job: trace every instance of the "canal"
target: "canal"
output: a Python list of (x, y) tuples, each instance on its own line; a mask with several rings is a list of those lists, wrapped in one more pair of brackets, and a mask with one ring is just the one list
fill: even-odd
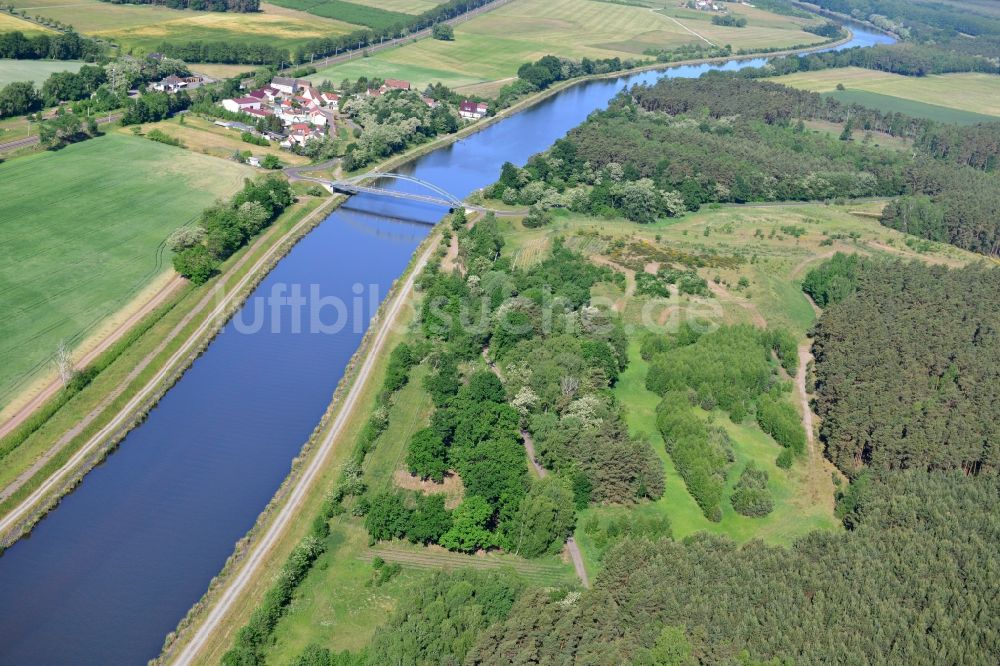
[[(164, 637), (196, 602), (288, 473), (290, 464), (322, 415), (381, 298), (406, 267), (416, 247), (444, 212), (441, 208), (361, 195), (334, 211), (275, 267), (232, 321), (119, 448), (27, 536), (0, 556), (0, 664), (142, 664), (159, 653)], [(399, 170), (440, 186), (461, 198), (495, 180), (504, 161), (522, 164), (606, 104), (623, 87), (667, 77), (696, 77), (712, 68), (730, 70), (764, 64), (764, 58), (714, 65), (682, 66), (613, 79), (581, 83), (465, 139), (420, 158)], [(840, 48), (892, 42), (890, 38), (855, 28), (854, 40)], [(300, 296), (307, 302), (303, 307), (290, 307)]]

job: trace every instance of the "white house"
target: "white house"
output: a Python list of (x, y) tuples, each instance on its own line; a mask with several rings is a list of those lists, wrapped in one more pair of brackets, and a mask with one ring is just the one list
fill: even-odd
[(274, 77), (269, 86), (281, 93), (291, 95), (296, 91), (296, 80), (291, 78), (283, 77)]
[(485, 116), (488, 111), (488, 105), (482, 102), (478, 103), (466, 100), (460, 104), (459, 113), (462, 118), (471, 119), (479, 119)]
[(313, 125), (320, 126), (325, 126), (328, 120), (325, 114), (318, 110), (314, 110), (309, 112), (308, 116), (309, 120)]
[(324, 92), (325, 93), (321, 93), (321, 101), (327, 106), (335, 110), (339, 109), (339, 104), (340, 96), (336, 94)]
[(243, 112), (252, 109), (259, 110), (262, 104), (261, 100), (254, 97), (241, 97), (239, 98), (222, 100), (221, 105), (227, 110), (234, 113)]

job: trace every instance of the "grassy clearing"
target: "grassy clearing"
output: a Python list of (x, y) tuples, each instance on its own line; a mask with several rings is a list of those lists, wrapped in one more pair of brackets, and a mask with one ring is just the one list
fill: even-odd
[[(308, 163), (308, 158), (282, 150), (273, 141), (271, 146), (265, 147), (243, 142), (239, 132), (215, 125), (213, 121), (188, 114), (163, 121), (142, 126), (145, 133), (157, 128), (174, 138), (180, 139), (188, 150), (228, 160), (235, 151), (252, 151), (254, 155), (273, 154), (279, 158), (283, 164), (298, 165)], [(126, 128), (120, 128), (119, 133), (132, 133)], [(181, 117), (185, 118), (183, 124), (179, 123)]]
[[(775, 510), (764, 518), (749, 518), (736, 513), (727, 501), (723, 503), (723, 518), (718, 524), (709, 521), (688, 493), (683, 481), (665, 451), (662, 438), (655, 426), (655, 409), (661, 398), (645, 389), (646, 362), (638, 355), (638, 342), (630, 344), (630, 363), (614, 392), (626, 408), (631, 433), (648, 438), (663, 461), (666, 478), (666, 492), (661, 499), (637, 510), (652, 513), (659, 512), (669, 517), (675, 538), (681, 538), (698, 531), (724, 534), (739, 542), (760, 538), (768, 542), (787, 545), (795, 538), (817, 529), (833, 529), (837, 526), (832, 514), (833, 485), (829, 473), (825, 477), (827, 488), (822, 488), (815, 501), (806, 462), (801, 460), (790, 470), (782, 470), (773, 463), (782, 448), (749, 420), (742, 424), (734, 424), (723, 413), (717, 412), (707, 415), (727, 430), (732, 438), (736, 461), (730, 468), (727, 480), (727, 497), (747, 462), (753, 460), (770, 474), (769, 486), (775, 501)], [(581, 529), (577, 533), (582, 548), (593, 558), (593, 539)], [(603, 518), (613, 515), (617, 509), (593, 508), (581, 517), (581, 525), (591, 513)]]
[(395, 25), (404, 24), (412, 17), (408, 14), (386, 10), (372, 5), (349, 2), (342, 0), (274, 0), (277, 5), (307, 12), (312, 15), (334, 19), (344, 22), (369, 27), (376, 30), (381, 30)]
[(363, 0), (364, 5), (384, 10), (413, 15), (418, 15), (441, 4), (438, 0)]
[(192, 68), (195, 73), (205, 75), (217, 79), (233, 78), (245, 74), (253, 72), (255, 69), (253, 65), (237, 64), (202, 63), (195, 64)]
[(43, 33), (50, 33), (55, 32), (44, 26), (17, 17), (5, 12), (0, 13), (0, 33), (4, 32), (17, 31), (21, 32), (26, 35), (31, 36)]
[[(77, 72), (84, 63), (79, 61), (27, 60), (20, 60), (0, 59), (0, 88), (12, 82), (33, 81), (38, 88), (54, 72), (70, 71)], [(3, 140), (3, 135), (0, 135), (0, 140)], [(0, 32), (4, 27), (0, 25)]]
[[(427, 39), (321, 70), (313, 80), (355, 78), (360, 75), (403, 78), (422, 86), (437, 81), (456, 87), (495, 82), (514, 76), (520, 64), (548, 54), (577, 58), (637, 57), (649, 48), (660, 49), (701, 41), (671, 19), (646, 7), (621, 5), (593, 0), (553, 0), (543, 3), (518, 0), (496, 10), (480, 15), (457, 27), (454, 43)], [(797, 29), (766, 28), (768, 45), (809, 43), (821, 40)], [(752, 47), (763, 38), (744, 28), (720, 43), (732, 43), (734, 48)]]
[(904, 100), (991, 116), (1000, 116), (1000, 76), (982, 73), (961, 73), (912, 77), (854, 67), (796, 73), (771, 79), (778, 83), (822, 93), (836, 91), (837, 84), (842, 84), (850, 92), (862, 91), (900, 99), (897, 110), (908, 114), (907, 108), (920, 108), (906, 106)]
[(271, 44), (291, 48), (314, 38), (347, 33), (357, 29), (356, 25), (265, 4), (261, 5), (261, 12), (244, 14), (236, 13), (200, 12), (170, 9), (162, 6), (115, 4), (94, 0), (75, 0), (71, 3), (60, 0), (18, 0), (17, 5), (30, 13), (52, 18), (74, 26), (79, 32), (117, 41), (127, 48), (154, 52), (163, 41), (266, 41)]
[(0, 326), (0, 404), (8, 402), (22, 384), (40, 371), (48, 371), (47, 362), (60, 340), (76, 343), (101, 321), (123, 306), (135, 293), (169, 266), (169, 254), (162, 243), (172, 231), (190, 221), (208, 204), (237, 190), (248, 170), (234, 163), (220, 161), (147, 140), (115, 133), (54, 152), (40, 153), (0, 165), (0, 223), (4, 261), (0, 273), (4, 304)]

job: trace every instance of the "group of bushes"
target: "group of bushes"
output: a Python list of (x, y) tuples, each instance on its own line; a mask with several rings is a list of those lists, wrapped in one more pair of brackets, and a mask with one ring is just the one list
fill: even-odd
[(664, 438), (666, 449), (689, 492), (708, 519), (717, 522), (722, 519), (721, 506), (724, 495), (726, 475), (734, 457), (728, 435), (721, 427), (709, 425), (694, 412), (687, 394), (681, 391), (671, 391), (665, 395), (657, 409), (657, 426)]
[(773, 509), (773, 499), (768, 488), (768, 472), (757, 467), (751, 460), (745, 467), (732, 492), (731, 500), (734, 510), (742, 515), (750, 517), (761, 517), (770, 513)]
[(178, 237), (172, 248), (176, 253), (173, 260), (176, 271), (196, 284), (202, 284), (215, 274), (222, 262), (277, 218), (283, 210), (293, 202), (294, 198), (288, 182), (284, 178), (268, 177), (253, 181), (247, 179), (242, 190), (228, 202), (215, 205), (205, 210), (199, 220), (199, 231)]
[(705, 422), (694, 410), (695, 404), (706, 410), (723, 409), (738, 423), (752, 413), (760, 427), (785, 449), (777, 457), (777, 465), (787, 468), (805, 450), (806, 436), (797, 411), (781, 394), (788, 389), (787, 383), (781, 382), (771, 357), (772, 352), (788, 373), (794, 374), (798, 368), (797, 346), (791, 334), (781, 330), (762, 330), (749, 326), (728, 326), (703, 334), (686, 324), (673, 336), (646, 336), (640, 352), (651, 361), (646, 380), (646, 387), (664, 397), (657, 411), (657, 425), (665, 440), (666, 447), (689, 491), (709, 519), (720, 520), (726, 477), (733, 455), (726, 430)]

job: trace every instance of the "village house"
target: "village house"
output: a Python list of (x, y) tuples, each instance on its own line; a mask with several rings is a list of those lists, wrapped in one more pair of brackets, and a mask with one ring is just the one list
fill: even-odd
[(226, 110), (234, 113), (243, 112), (253, 109), (260, 109), (262, 104), (261, 100), (254, 97), (241, 97), (239, 98), (222, 100), (221, 104)]
[(308, 80), (283, 77), (274, 77), (270, 83), (270, 87), (275, 89), (281, 93), (291, 95), (300, 91), (301, 89), (309, 87), (311, 84)]
[(435, 100), (422, 94), (421, 99), (428, 107), (432, 109), (436, 108), (440, 104)]
[(380, 89), (383, 93), (389, 90), (402, 90), (407, 91), (411, 89), (411, 85), (409, 81), (393, 79), (389, 79), (386, 79), (384, 84)]
[(340, 96), (336, 94), (332, 93), (325, 92), (321, 94), (321, 102), (330, 108), (335, 110), (339, 109), (339, 104)]
[(478, 103), (466, 100), (459, 105), (459, 113), (462, 118), (469, 119), (480, 119), (487, 115), (488, 109), (488, 104), (481, 102)]
[(173, 93), (185, 88), (188, 86), (188, 82), (183, 78), (174, 75), (170, 75), (159, 81), (154, 83), (151, 86), (154, 90), (162, 92)]

